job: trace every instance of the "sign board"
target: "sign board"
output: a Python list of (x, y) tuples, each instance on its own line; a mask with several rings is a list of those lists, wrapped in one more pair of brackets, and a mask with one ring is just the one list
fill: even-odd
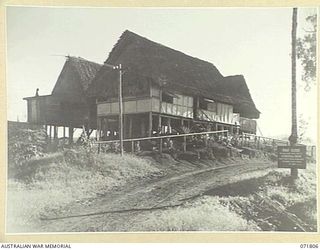
[(278, 167), (281, 168), (290, 168), (305, 169), (306, 167), (306, 146), (278, 146)]

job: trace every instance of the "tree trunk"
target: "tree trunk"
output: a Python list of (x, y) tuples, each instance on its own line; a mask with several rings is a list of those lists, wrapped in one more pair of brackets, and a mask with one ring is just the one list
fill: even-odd
[[(292, 146), (294, 146), (297, 142), (297, 110), (296, 103), (297, 105), (296, 98), (296, 42), (297, 22), (297, 8), (293, 8), (292, 23), (292, 125), (291, 134), (289, 138), (290, 144)], [(293, 178), (297, 178), (298, 174), (298, 170), (292, 168), (291, 171), (291, 175)]]

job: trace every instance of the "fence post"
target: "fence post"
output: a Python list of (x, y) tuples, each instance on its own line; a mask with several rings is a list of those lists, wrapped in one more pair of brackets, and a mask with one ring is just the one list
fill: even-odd
[(183, 152), (186, 152), (186, 136), (184, 136), (183, 139), (184, 139), (183, 146)]
[(162, 154), (162, 150), (163, 140), (164, 139), (160, 138), (159, 145), (159, 150), (161, 156)]
[(131, 141), (131, 152), (134, 153), (134, 141)]

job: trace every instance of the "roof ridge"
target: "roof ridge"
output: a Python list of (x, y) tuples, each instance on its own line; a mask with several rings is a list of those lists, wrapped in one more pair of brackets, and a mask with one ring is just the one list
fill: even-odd
[(192, 59), (200, 61), (203, 63), (207, 63), (205, 64), (212, 66), (223, 76), (216, 66), (212, 63), (208, 61), (189, 55), (183, 52), (178, 50), (154, 41), (149, 39), (149, 38), (142, 36), (136, 33), (129, 30), (125, 30), (121, 35), (109, 54), (108, 58), (105, 61), (105, 63), (112, 63), (109, 59), (111, 58), (114, 59), (112, 57), (121, 42), (126, 38), (133, 37), (136, 39), (141, 39), (146, 41), (151, 44), (163, 47), (166, 49), (174, 52), (189, 58)]
[(95, 64), (102, 66), (103, 64), (98, 63), (84, 58), (79, 56), (71, 56), (70, 55), (66, 56), (68, 61), (70, 58), (71, 60), (75, 60), (82, 61)]

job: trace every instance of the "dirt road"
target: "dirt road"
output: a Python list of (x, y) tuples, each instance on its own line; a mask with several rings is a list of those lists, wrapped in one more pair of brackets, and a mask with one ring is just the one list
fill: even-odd
[(274, 166), (268, 161), (249, 160), (228, 164), (216, 165), (213, 167), (203, 166), (199, 169), (170, 174), (156, 179), (157, 180), (139, 181), (128, 185), (108, 193), (104, 194), (97, 198), (79, 201), (71, 204), (59, 211), (53, 211), (44, 215), (39, 226), (39, 231), (52, 232), (69, 232), (106, 231), (134, 231), (137, 224), (142, 221), (144, 216), (151, 211), (158, 209), (165, 209), (172, 206), (178, 206), (182, 204), (186, 201), (194, 198), (213, 188), (217, 187), (241, 180), (264, 175)]

